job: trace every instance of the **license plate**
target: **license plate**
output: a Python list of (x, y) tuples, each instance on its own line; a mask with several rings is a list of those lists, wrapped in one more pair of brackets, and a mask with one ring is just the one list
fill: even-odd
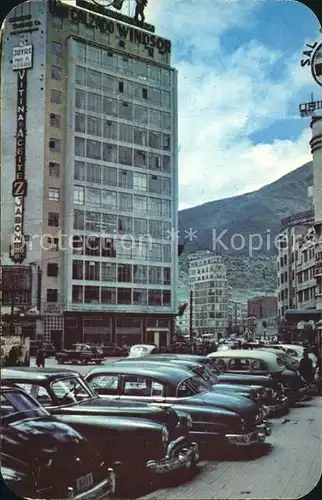
[(89, 488), (93, 485), (93, 474), (91, 473), (89, 473), (84, 476), (81, 477), (76, 480), (76, 485), (77, 491), (83, 491)]

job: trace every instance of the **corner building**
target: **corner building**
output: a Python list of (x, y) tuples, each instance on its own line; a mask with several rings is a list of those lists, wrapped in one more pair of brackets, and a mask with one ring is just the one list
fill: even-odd
[[(37, 332), (58, 345), (67, 347), (78, 341), (127, 343), (148, 342), (162, 345), (170, 341), (176, 311), (177, 243), (168, 236), (177, 229), (178, 168), (177, 161), (177, 71), (170, 67), (171, 43), (152, 32), (154, 28), (149, 25), (144, 29), (134, 25), (134, 21), (118, 13), (117, 19), (65, 3), (32, 1), (19, 6), (8, 16), (3, 29), (2, 64), (2, 172), (2, 225), (4, 232), (4, 265), (32, 269), (30, 308), (39, 302), (41, 325)], [(17, 71), (13, 71), (12, 55), (15, 47), (25, 44), (33, 46), (33, 65), (28, 71), (25, 156), (25, 178), (29, 186), (24, 198), (21, 232), (27, 244), (21, 261), (12, 262), (9, 251), (13, 233), (16, 201), (12, 194), (12, 183), (16, 177), (16, 131)]]

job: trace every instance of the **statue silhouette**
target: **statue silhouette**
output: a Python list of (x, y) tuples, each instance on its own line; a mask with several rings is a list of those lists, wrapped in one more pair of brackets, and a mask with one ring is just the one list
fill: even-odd
[(134, 19), (135, 21), (143, 23), (145, 19), (144, 10), (147, 5), (148, 1), (149, 0), (136, 0), (136, 6), (135, 10)]

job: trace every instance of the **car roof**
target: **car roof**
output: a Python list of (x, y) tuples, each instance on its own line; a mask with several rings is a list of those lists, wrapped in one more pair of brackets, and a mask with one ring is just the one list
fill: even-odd
[(52, 380), (60, 378), (75, 377), (79, 376), (78, 372), (65, 369), (50, 368), (18, 367), (11, 367), (9, 368), (2, 368), (1, 373), (1, 378), (5, 379), (8, 378), (12, 380), (24, 380), (25, 382), (29, 382), (33, 381), (40, 382), (48, 380)]
[(250, 350), (240, 349), (238, 350), (228, 350), (211, 353), (207, 356), (213, 358), (222, 358), (226, 357), (239, 358), (258, 358), (259, 356), (264, 360), (268, 362), (272, 362), (276, 365), (276, 359), (280, 353), (276, 351), (275, 353), (270, 350), (266, 349), (252, 349)]
[(125, 358), (122, 360), (118, 360), (113, 363), (117, 364), (119, 361), (122, 365), (128, 362), (132, 364), (136, 362), (141, 363), (141, 367), (145, 363), (152, 363), (154, 364), (162, 362), (166, 363), (166, 366), (173, 366), (176, 362), (180, 363), (180, 366), (183, 365), (187, 366), (189, 369), (203, 366), (201, 364), (193, 360), (181, 359), (177, 357), (172, 358), (170, 357), (162, 357), (162, 355), (158, 356), (157, 354), (152, 356), (143, 357), (137, 358)]
[(96, 375), (103, 375), (107, 373), (112, 374), (125, 374), (142, 376), (153, 377), (157, 377), (168, 383), (173, 383), (177, 384), (184, 380), (194, 376), (189, 371), (177, 366), (159, 366), (156, 364), (152, 367), (146, 367), (142, 366), (142, 362), (135, 363), (134, 361), (127, 364), (123, 362), (118, 363), (116, 362), (98, 367), (91, 370), (87, 376)]

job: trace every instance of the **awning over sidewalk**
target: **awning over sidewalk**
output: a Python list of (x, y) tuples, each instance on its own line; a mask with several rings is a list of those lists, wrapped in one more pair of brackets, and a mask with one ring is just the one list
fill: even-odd
[(296, 323), (302, 321), (307, 321), (307, 322), (311, 320), (316, 321), (318, 321), (322, 319), (322, 310), (320, 309), (309, 310), (305, 309), (288, 309), (285, 313), (285, 320), (290, 323)]

